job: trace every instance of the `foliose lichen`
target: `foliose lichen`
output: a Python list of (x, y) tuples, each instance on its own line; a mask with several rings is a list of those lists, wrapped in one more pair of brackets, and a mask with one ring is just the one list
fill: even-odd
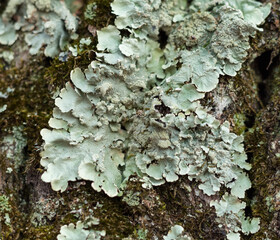
[(48, 221), (52, 221), (55, 217), (57, 213), (58, 206), (64, 203), (63, 200), (64, 199), (60, 199), (55, 201), (54, 200), (49, 198), (45, 198), (41, 197), (36, 203), (36, 204), (31, 215), (31, 222), (33, 226), (38, 227), (46, 225)]
[(1, 214), (5, 212), (9, 212), (11, 211), (11, 207), (9, 203), (9, 197), (5, 195), (0, 195), (0, 212)]
[(170, 232), (169, 230), (168, 235), (164, 236), (163, 237), (164, 240), (192, 240), (193, 238), (188, 235), (190, 234), (183, 234), (184, 230), (184, 228), (179, 225), (173, 225), (175, 226), (171, 227)]
[[(146, 189), (169, 182), (177, 181), (180, 176), (185, 175), (199, 183), (198, 187), (209, 197), (219, 193), (223, 186), (229, 190), (220, 199), (210, 203), (217, 211), (217, 221), (224, 225), (228, 232), (227, 239), (239, 239), (239, 232), (253, 233), (258, 230), (259, 219), (245, 219), (244, 211), (245, 203), (240, 200), (252, 185), (245, 171), (251, 168), (243, 147), (243, 137), (232, 133), (229, 122), (223, 122), (211, 113), (210, 109), (202, 105), (200, 100), (217, 87), (221, 75), (235, 76), (244, 61), (249, 47), (249, 38), (253, 36), (269, 13), (270, 6), (251, 1), (230, 2), (225, 0), (217, 1), (193, 1), (189, 7), (186, 1), (134, 0), (116, 0), (111, 4), (113, 13), (117, 15), (114, 26), (110, 25), (98, 31), (97, 57), (84, 72), (78, 67), (71, 72), (71, 79), (55, 101), (55, 106), (49, 125), (53, 130), (43, 129), (41, 134), (45, 142), (41, 163), (47, 170), (42, 176), (43, 181), (50, 182), (54, 191), (65, 191), (69, 182), (79, 179), (90, 180), (95, 191), (103, 191), (110, 197), (121, 195), (132, 175), (136, 175)], [(162, 44), (158, 36), (162, 30), (168, 37), (166, 44)], [(124, 29), (127, 33), (122, 35)]]
[(78, 23), (76, 18), (70, 11), (64, 1), (52, 0), (43, 1), (41, 0), (9, 0), (3, 12), (0, 14), (0, 43), (4, 45), (13, 45), (18, 38), (19, 31), (24, 34), (25, 41), (30, 48), (29, 51), (32, 55), (37, 54), (41, 48), (46, 45), (44, 50), (44, 54), (49, 57), (55, 57), (60, 51), (64, 49), (71, 35), (75, 33)]
[(102, 239), (102, 237), (106, 235), (105, 231), (87, 230), (88, 227), (89, 229), (89, 225), (88, 223), (84, 223), (80, 221), (79, 220), (76, 224), (76, 226), (72, 223), (68, 225), (65, 225), (61, 227), (60, 233), (57, 237), (57, 240), (98, 240)]
[(9, 202), (10, 199), (9, 196), (2, 194), (0, 196), (0, 224), (4, 223), (4, 224), (9, 226), (11, 221), (10, 220), (10, 214), (12, 210), (12, 207)]
[(84, 13), (85, 20), (86, 19), (90, 19), (92, 20), (96, 15), (95, 10), (97, 9), (97, 5), (94, 1), (93, 3), (88, 4)]

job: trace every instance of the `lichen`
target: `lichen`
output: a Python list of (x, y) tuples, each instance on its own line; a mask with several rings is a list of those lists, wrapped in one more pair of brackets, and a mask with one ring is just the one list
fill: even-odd
[(0, 198), (0, 211), (1, 215), (6, 212), (10, 212), (11, 211), (11, 207), (9, 203), (9, 197), (8, 197), (5, 195), (1, 195)]
[(105, 231), (87, 230), (85, 229), (89, 227), (90, 226), (86, 223), (85, 223), (78, 221), (76, 224), (76, 226), (72, 223), (67, 226), (67, 225), (62, 226), (60, 232), (61, 233), (57, 236), (57, 240), (100, 240), (104, 235), (105, 237)]
[(193, 238), (188, 235), (190, 234), (183, 234), (184, 230), (184, 228), (179, 225), (174, 225), (176, 226), (171, 227), (170, 232), (169, 230), (168, 235), (164, 236), (163, 237), (164, 240), (192, 240)]
[(93, 3), (89, 3), (86, 7), (86, 9), (84, 13), (85, 20), (86, 19), (88, 19), (93, 20), (96, 15), (97, 4), (94, 1)]
[[(12, 209), (12, 207), (9, 201), (9, 196), (7, 196), (3, 194), (1, 194), (0, 197), (0, 224), (4, 223), (6, 226), (10, 226), (11, 222), (10, 216)], [(0, 236), (1, 237), (2, 233)]]
[[(228, 232), (228, 239), (238, 239), (239, 232), (254, 233), (258, 228), (258, 219), (246, 220), (243, 211), (246, 204), (239, 199), (244, 198), (246, 190), (252, 186), (245, 171), (251, 168), (244, 150), (243, 137), (232, 133), (229, 122), (217, 119), (206, 106), (201, 105), (201, 101), (207, 93), (213, 91), (217, 86), (221, 75), (235, 76), (245, 59), (249, 48), (249, 37), (253, 37), (259, 25), (269, 13), (269, 6), (262, 7), (255, 11), (248, 12), (248, 9), (223, 1), (204, 2), (194, 1), (190, 7), (191, 12), (183, 11), (187, 5), (175, 2), (132, 0), (116, 0), (111, 4), (113, 13), (117, 15), (114, 26), (110, 25), (98, 31), (97, 57), (84, 72), (78, 67), (71, 72), (71, 79), (61, 91), (55, 102), (53, 116), (48, 123), (52, 130), (42, 129), (41, 134), (45, 142), (41, 163), (46, 170), (42, 177), (43, 181), (50, 182), (54, 191), (66, 191), (69, 181), (80, 179), (91, 181), (93, 189), (99, 192), (103, 191), (110, 197), (121, 196), (131, 176), (136, 175), (144, 188), (149, 188), (178, 180), (180, 176), (187, 175), (189, 179), (198, 182), (198, 189), (208, 196), (218, 195), (223, 187), (229, 190), (218, 200), (210, 202), (217, 210), (217, 221), (224, 225)], [(158, 36), (162, 28), (170, 37), (163, 48)], [(183, 29), (183, 34), (176, 38), (179, 29)], [(234, 223), (221, 222), (225, 218)], [(255, 4), (253, 10), (262, 5)]]
[(57, 210), (60, 205), (64, 203), (62, 198), (54, 201), (54, 199), (40, 197), (40, 198), (36, 203), (34, 207), (33, 211), (30, 217), (31, 217), (31, 222), (32, 226), (37, 227), (39, 227), (47, 225), (48, 221), (53, 221), (57, 214)]
[[(45, 45), (44, 54), (49, 57), (53, 57), (66, 47), (67, 42), (72, 34), (76, 33), (77, 27), (77, 20), (75, 16), (71, 14), (71, 13), (64, 2), (56, 0), (40, 1), (42, 0), (20, 0), (14, 1), (10, 0), (0, 16), (0, 43), (4, 45), (13, 45), (17, 39), (20, 32), (24, 34), (24, 38), (26, 42), (30, 47), (29, 52), (33, 55), (38, 53), (41, 48)], [(16, 22), (12, 21), (16, 18)]]
[(14, 170), (17, 171), (19, 170), (19, 167), (23, 165), (24, 161), (23, 148), (27, 145), (27, 141), (22, 132), (23, 132), (23, 126), (18, 126), (20, 127), (13, 127), (11, 134), (9, 134), (4, 137), (3, 138), (1, 142), (0, 148), (1, 152), (5, 153), (6, 158), (10, 160), (9, 165), (10, 171)]

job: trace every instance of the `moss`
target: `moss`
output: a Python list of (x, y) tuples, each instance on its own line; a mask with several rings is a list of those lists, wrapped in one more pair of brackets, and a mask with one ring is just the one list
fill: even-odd
[[(222, 229), (218, 227), (218, 224), (209, 219), (215, 219), (216, 214), (214, 209), (209, 207), (201, 195), (201, 197), (196, 196), (195, 189), (197, 189), (197, 183), (191, 182), (184, 177), (179, 183), (173, 184), (165, 190), (162, 188), (158, 190), (165, 194), (160, 199), (165, 202), (166, 206), (166, 211), (168, 211), (168, 214), (172, 220), (173, 225), (178, 224), (184, 228), (186, 232), (190, 233), (194, 239), (224, 239), (223, 233)], [(167, 231), (170, 227), (170, 225), (165, 227), (164, 231), (165, 230), (164, 234), (167, 235)], [(158, 223), (163, 225), (163, 223)]]
[(23, 161), (28, 160), (26, 165), (20, 165), (18, 171), (6, 174), (6, 169), (11, 163), (3, 151), (0, 157), (2, 176), (6, 183), (2, 188), (6, 195), (9, 196), (9, 202), (11, 209), (9, 214), (10, 222), (9, 226), (3, 223), (1, 231), (4, 239), (17, 239), (25, 227), (26, 219), (26, 202), (24, 182), (24, 172), (27, 172), (30, 167), (34, 172), (39, 163), (39, 159), (38, 147), (42, 144), (39, 132), (42, 127), (46, 126), (52, 110), (51, 106), (53, 102), (49, 94), (48, 87), (49, 83), (43, 78), (44, 67), (49, 65), (45, 58), (38, 58), (35, 60), (30, 60), (29, 66), (23, 64), (21, 68), (17, 68), (13, 66), (8, 67), (3, 61), (1, 62), (3, 67), (0, 73), (0, 91), (5, 93), (8, 87), (14, 90), (8, 94), (7, 99), (1, 98), (0, 100), (1, 104), (7, 104), (7, 110), (1, 113), (0, 137), (2, 138), (12, 133), (14, 127), (22, 127), (24, 136), (27, 140), (27, 144), (23, 152)]
[(100, 29), (104, 27), (114, 23), (114, 19), (115, 19), (114, 15), (112, 13), (110, 4), (114, 1), (112, 0), (87, 0), (85, 5), (84, 6), (83, 12), (85, 12), (87, 8), (88, 5), (95, 5), (94, 18), (90, 19), (83, 16), (82, 18), (85, 23), (95, 27), (96, 29)]
[[(36, 228), (32, 228), (32, 226), (29, 230), (28, 235), (27, 235), (21, 239), (25, 240), (38, 240), (36, 239), (45, 240), (52, 240), (56, 239), (56, 234), (57, 236), (58, 232), (54, 225), (50, 224), (52, 225), (38, 227)], [(31, 237), (32, 236), (34, 237)]]
[(135, 228), (133, 235), (129, 235), (133, 239), (138, 239), (138, 231), (142, 229), (147, 230), (147, 239), (152, 239), (156, 235), (160, 240), (164, 234), (166, 235), (171, 226), (175, 224), (179, 224), (196, 239), (203, 239), (207, 238), (216, 239), (224, 239), (222, 230), (214, 223), (209, 220), (215, 218), (215, 210), (209, 207), (203, 199), (195, 196), (195, 190), (197, 187), (198, 183), (190, 182), (187, 177), (183, 177), (175, 183), (167, 183), (154, 189), (143, 189), (140, 182), (128, 182), (128, 192), (139, 192), (140, 204), (132, 207), (127, 206), (128, 209), (133, 217), (135, 225), (140, 227)]
[(47, 63), (45, 59), (39, 59), (36, 61), (31, 61), (29, 66), (25, 66), (22, 68), (8, 68), (0, 73), (0, 91), (5, 92), (8, 87), (9, 87), (15, 90), (10, 93), (7, 99), (0, 99), (1, 104), (7, 104), (7, 110), (2, 113), (2, 118), (6, 120), (1, 121), (1, 135), (3, 136), (13, 129), (14, 126), (23, 126), (24, 137), (26, 137), (28, 142), (26, 150), (28, 154), (35, 154), (37, 150), (34, 146), (40, 146), (41, 142), (39, 132), (42, 127), (46, 126), (52, 110), (50, 107), (54, 101), (52, 100), (48, 90), (49, 84), (44, 78), (42, 73)]
[[(135, 228), (135, 226), (131, 224), (132, 220), (132, 216), (127, 207), (117, 198), (112, 199), (102, 193), (93, 192), (93, 191), (89, 183), (81, 182), (76, 184), (72, 184), (66, 192), (51, 196), (51, 201), (54, 202), (59, 199), (63, 199), (63, 204), (59, 204), (52, 210), (56, 212), (56, 216), (52, 220), (48, 220), (46, 225), (36, 227), (30, 223), (22, 235), (27, 237), (23, 239), (29, 239), (28, 236), (34, 235), (34, 239), (55, 239), (55, 238), (59, 232), (61, 226), (71, 223), (75, 223), (79, 220), (84, 221), (89, 216), (93, 216), (100, 219), (100, 224), (94, 227), (95, 230), (106, 230), (106, 239), (121, 239), (132, 234)], [(42, 212), (43, 216), (46, 213)]]
[(6, 195), (9, 196), (8, 203), (8, 209), (1, 213), (1, 235), (2, 239), (12, 240), (17, 238), (24, 227), (24, 221), (23, 221), (26, 216), (26, 214), (25, 213), (20, 211), (19, 206), (19, 200), (16, 194), (11, 192), (6, 191)]
[(250, 177), (252, 180), (252, 189), (254, 198), (252, 200), (252, 214), (261, 218), (261, 230), (255, 235), (253, 239), (263, 239), (268, 231), (269, 233), (269, 237), (276, 240), (277, 236), (276, 229), (272, 229), (268, 230), (275, 212), (270, 213), (266, 203), (266, 198), (270, 196), (275, 196), (276, 192), (276, 187), (279, 183), (280, 180), (275, 171), (280, 162), (275, 153), (278, 151), (272, 147), (275, 141), (278, 141), (280, 129), (279, 124), (279, 106), (280, 102), (278, 94), (280, 89), (277, 77), (273, 81), (275, 85), (273, 84), (271, 101), (268, 106), (260, 111), (257, 115), (255, 124), (252, 130), (247, 132), (246, 138), (248, 153), (250, 153), (252, 164), (252, 169), (250, 172)]
[(234, 126), (234, 132), (235, 132), (239, 135), (243, 134), (245, 132), (246, 128), (245, 122), (246, 120), (246, 116), (244, 114), (238, 113), (233, 116)]

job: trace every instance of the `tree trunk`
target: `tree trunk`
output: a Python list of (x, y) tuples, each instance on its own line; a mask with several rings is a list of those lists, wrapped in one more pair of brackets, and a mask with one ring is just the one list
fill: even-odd
[[(227, 230), (215, 221), (217, 215), (214, 207), (209, 206), (210, 197), (198, 191), (198, 182), (189, 180), (187, 176), (180, 176), (179, 180), (149, 189), (142, 188), (140, 182), (130, 182), (124, 196), (111, 198), (104, 193), (94, 191), (88, 181), (81, 180), (69, 183), (67, 190), (61, 193), (53, 191), (50, 184), (42, 181), (41, 176), (44, 170), (40, 163), (43, 142), (39, 130), (48, 127), (48, 122), (51, 117), (57, 92), (69, 81), (70, 71), (77, 66), (85, 68), (95, 57), (97, 39), (96, 30), (114, 23), (114, 17), (110, 12), (110, 1), (95, 0), (83, 2), (83, 6), (75, 11), (80, 17), (79, 37), (92, 37), (92, 43), (77, 56), (70, 56), (66, 62), (61, 61), (56, 57), (52, 59), (41, 54), (31, 55), (21, 35), (12, 47), (0, 45), (1, 50), (11, 51), (16, 55), (11, 62), (0, 59), (0, 104), (5, 110), (1, 112), (0, 179), (0, 238), (4, 240), (30, 239), (56, 239), (62, 226), (79, 221), (86, 221), (90, 215), (98, 218), (100, 222), (93, 229), (106, 231), (105, 239), (157, 239), (162, 239), (174, 225), (179, 225), (195, 239), (226, 239)], [(250, 42), (251, 47), (241, 69), (235, 77), (224, 76), (220, 77), (218, 87), (212, 92), (206, 94), (205, 105), (217, 107), (217, 104), (210, 101), (212, 94), (219, 97), (221, 109), (218, 115), (220, 121), (229, 121), (233, 132), (239, 135), (244, 135), (244, 145), (248, 160), (252, 167), (248, 172), (252, 185), (243, 200), (246, 204), (245, 213), (247, 217), (260, 219), (260, 228), (255, 234), (241, 235), (241, 239), (269, 239), (273, 240), (280, 239), (280, 94), (280, 62), (279, 55), (280, 43), (279, 2), (273, 0), (261, 1), (272, 4), (272, 9), (262, 28)], [(85, 18), (84, 13), (90, 3), (95, 3), (97, 9), (94, 18)], [(70, 40), (74, 46), (76, 40)], [(221, 195), (226, 189), (221, 189)]]

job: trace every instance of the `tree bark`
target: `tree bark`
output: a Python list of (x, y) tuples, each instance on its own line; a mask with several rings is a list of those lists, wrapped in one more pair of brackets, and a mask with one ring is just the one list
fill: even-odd
[[(0, 107), (6, 105), (6, 110), (1, 113), (0, 125), (0, 238), (4, 240), (31, 239), (56, 239), (62, 225), (83, 220), (93, 211), (95, 217), (100, 218), (100, 224), (95, 227), (96, 230), (106, 230), (106, 239), (153, 239), (153, 235), (161, 239), (173, 225), (178, 224), (184, 226), (185, 231), (191, 234), (194, 239), (225, 239), (226, 232), (214, 220), (216, 216), (215, 209), (207, 204), (207, 197), (196, 193), (197, 183), (189, 181), (186, 175), (180, 178), (177, 182), (165, 184), (150, 190), (143, 189), (140, 183), (135, 183), (128, 187), (129, 191), (138, 193), (137, 197), (126, 195), (131, 198), (136, 197), (140, 205), (129, 205), (119, 197), (111, 198), (92, 189), (89, 182), (81, 181), (70, 183), (66, 191), (62, 193), (53, 191), (48, 183), (44, 183), (41, 179), (43, 169), (40, 164), (40, 151), (42, 151), (42, 141), (39, 130), (48, 126), (54, 104), (53, 94), (68, 81), (71, 69), (76, 66), (86, 67), (90, 62), (95, 52), (88, 49), (78, 57), (72, 57), (66, 62), (60, 62), (57, 58), (52, 60), (42, 55), (30, 56), (27, 50), (22, 50), (23, 41), (21, 40), (12, 49), (16, 56), (14, 62), (8, 63), (0, 58), (0, 91), (8, 96), (0, 98)], [(235, 134), (244, 134), (244, 142), (247, 155), (252, 168), (248, 173), (253, 187), (246, 192), (246, 216), (260, 218), (260, 230), (254, 234), (241, 236), (247, 240), (280, 239), (280, 94), (280, 61), (279, 57), (280, 41), (280, 11), (280, 5), (277, 0), (263, 1), (272, 3), (272, 10), (263, 26), (263, 30), (250, 40), (251, 47), (247, 59), (236, 77), (221, 77), (216, 93), (223, 99), (230, 98), (232, 102), (220, 113), (220, 119), (229, 121)], [(87, 37), (95, 31), (113, 21), (114, 17), (109, 14), (104, 20), (104, 12), (101, 12), (99, 21), (88, 22), (82, 18), (79, 35)], [(108, 10), (110, 1), (104, 1), (104, 9)], [(86, 7), (80, 10), (81, 17)], [(101, 6), (102, 1), (95, 1)], [(0, 47), (6, 49), (5, 45)], [(96, 45), (96, 35), (94, 39)]]

